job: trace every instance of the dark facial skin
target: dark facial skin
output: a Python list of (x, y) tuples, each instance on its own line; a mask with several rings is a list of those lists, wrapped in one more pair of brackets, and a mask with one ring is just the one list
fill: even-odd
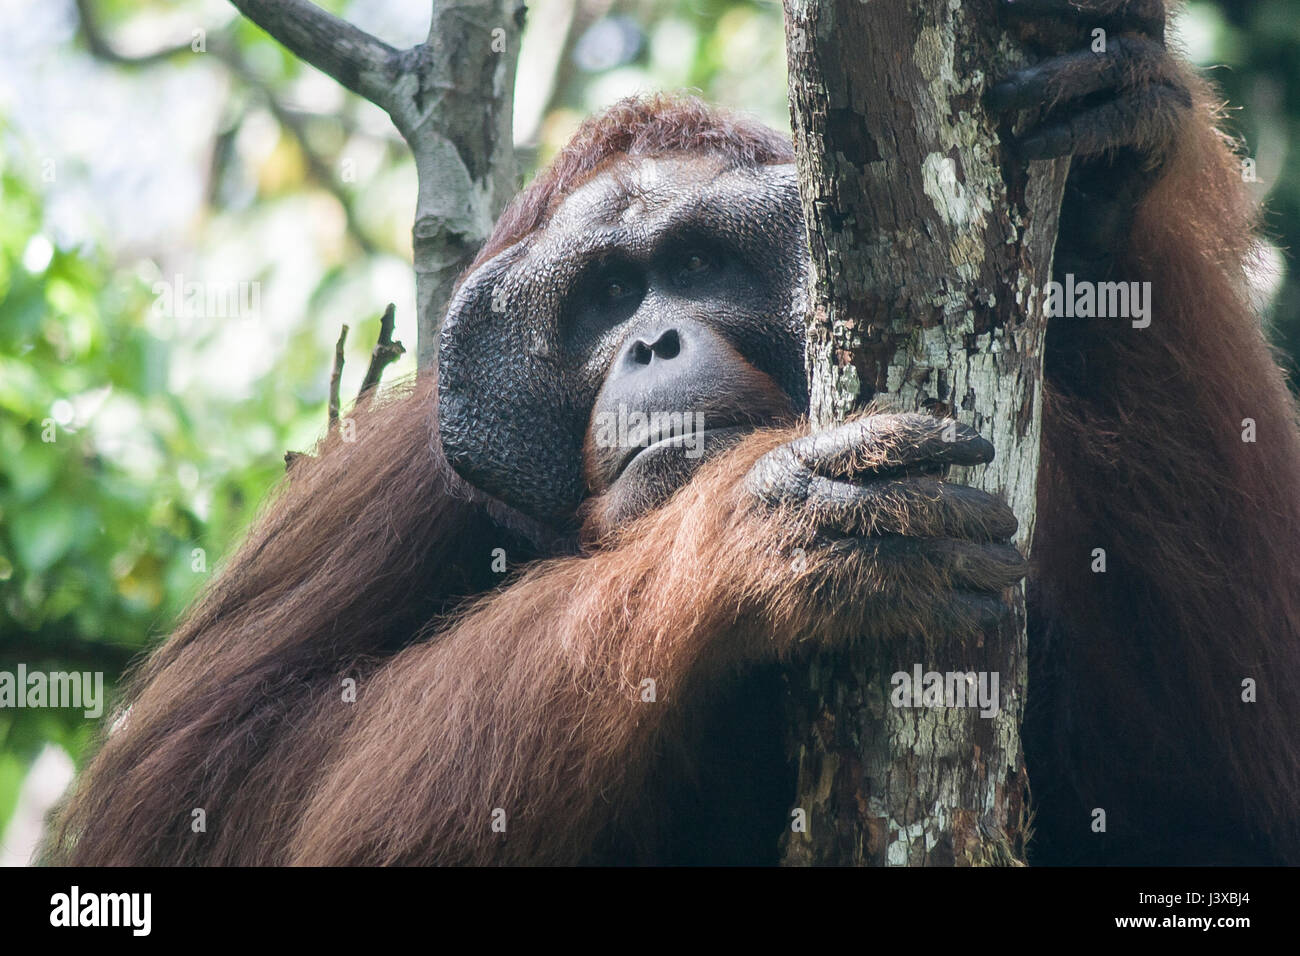
[(801, 216), (793, 165), (732, 170), (710, 156), (624, 161), (569, 194), (546, 228), (489, 261), (464, 284), (453, 303), (441, 337), (439, 392), (441, 438), (450, 462), (470, 482), (547, 525), (570, 526), (582, 500), (591, 494), (610, 493), (612, 512), (622, 521), (654, 506), (688, 479), (701, 462), (753, 427), (789, 420), (807, 405), (801, 320), (795, 305), (806, 267)]
[[(440, 435), (448, 461), (468, 482), (554, 530), (572, 532), (582, 500), (604, 493), (610, 518), (624, 522), (653, 507), (686, 482), (704, 460), (726, 448), (745, 430), (786, 421), (807, 409), (801, 305), (808, 260), (793, 164), (731, 170), (715, 157), (677, 155), (643, 160), (621, 159), (569, 194), (544, 228), (486, 262), (458, 290), (443, 328), (439, 364)], [(1166, 65), (1158, 3), (1094, 0), (1085, 14), (1064, 0), (1008, 1), (1008, 13), (1039, 25), (1031, 39), (1048, 55), (1033, 67), (1006, 78), (990, 91), (990, 106), (1005, 113), (1047, 102), (1057, 104), (1014, 144), (1026, 158), (1074, 155), (1056, 253), (1057, 268), (1102, 276), (1191, 98)], [(1115, 32), (1109, 57), (1097, 58), (1087, 47), (1093, 22), (1103, 22)], [(1049, 367), (1066, 369), (1069, 330), (1049, 330)]]
[[(595, 494), (608, 493), (606, 517), (619, 525), (659, 504), (690, 478), (703, 461), (730, 447), (743, 434), (759, 426), (793, 420), (796, 399), (782, 390), (771, 377), (755, 368), (725, 336), (696, 318), (668, 316), (642, 325), (622, 347), (610, 367), (594, 406), (583, 455), (589, 490)], [(687, 253), (688, 269), (676, 284), (689, 295), (695, 282), (708, 283), (711, 264), (701, 264), (702, 253)], [(653, 290), (660, 281), (652, 275), (647, 285)]]

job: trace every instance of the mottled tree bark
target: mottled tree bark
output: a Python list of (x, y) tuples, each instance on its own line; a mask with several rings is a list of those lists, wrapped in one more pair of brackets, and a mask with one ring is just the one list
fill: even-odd
[[(1002, 145), (996, 122), (981, 104), (985, 87), (1026, 59), (999, 24), (993, 0), (785, 0), (791, 108), (812, 259), (808, 357), (814, 422), (824, 427), (873, 401), (960, 418), (993, 442), (998, 458), (988, 467), (954, 470), (952, 479), (1004, 495), (1021, 520), (1016, 544), (1025, 550), (1032, 536), (1039, 439), (1044, 312), (1040, 290), (1048, 279), (1066, 162), (1022, 164)], [(944, 865), (1013, 863), (1023, 858), (1025, 777), (1019, 734), (1026, 678), (1023, 591), (1017, 588), (1010, 623), (976, 642), (934, 633), (884, 645), (868, 636), (848, 655), (819, 654), (806, 673), (792, 676), (792, 745), (800, 767), (796, 807), (803, 810), (807, 831), (792, 830), (783, 841), (786, 864)], [(989, 718), (970, 706), (895, 706), (893, 675), (919, 666), (922, 672), (997, 674), (999, 710)]]
[(433, 0), (428, 41), (408, 50), (396, 50), (305, 0), (231, 0), (238, 9), (295, 54), (386, 111), (413, 151), (418, 175), (418, 202), (413, 232), (419, 333), (418, 358), (421, 368), (435, 363), (438, 333), (455, 278), (469, 264), (516, 188), (512, 128), (515, 70), (525, 15), (524, 0)]

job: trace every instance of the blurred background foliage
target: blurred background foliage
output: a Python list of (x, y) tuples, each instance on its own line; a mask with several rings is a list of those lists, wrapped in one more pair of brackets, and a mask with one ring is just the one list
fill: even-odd
[[(386, 116), (289, 55), (220, 0), (8, 0), (0, 13), (0, 668), (102, 671), (110, 685), (137, 654), (160, 638), (231, 547), (282, 470), (285, 450), (308, 450), (323, 429), (333, 348), (342, 322), (352, 326), (342, 392), (355, 395), (385, 302), (397, 304), (398, 335), (414, 353), (414, 289), (409, 264), (415, 185), (414, 166)], [(584, 116), (631, 92), (684, 87), (788, 129), (781, 8), (775, 0), (538, 0), (530, 5), (515, 102), (522, 181), (561, 146)], [(1271, 244), (1261, 255), (1260, 289), (1271, 334), (1288, 357), (1300, 356), (1300, 276), (1294, 269), (1300, 210), (1300, 23), (1293, 0), (1198, 0), (1184, 8), (1177, 40), (1195, 61), (1210, 67), (1231, 106), (1227, 120), (1255, 161)], [(36, 824), (33, 815), (63, 786), (97, 724), (73, 710), (0, 709), (0, 808), (0, 862), (23, 862)], [(412, 0), (335, 0), (321, 4), (398, 47), (423, 41), (429, 8)], [(166, 307), (167, 296), (195, 283), (256, 289), (223, 309)], [(389, 379), (414, 370), (410, 355), (388, 371)]]

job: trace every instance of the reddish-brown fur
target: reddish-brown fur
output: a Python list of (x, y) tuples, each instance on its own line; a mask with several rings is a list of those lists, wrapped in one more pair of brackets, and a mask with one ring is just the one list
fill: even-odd
[[(1260, 855), (1245, 832), (1236, 848), (1200, 846), (1201, 830), (1224, 818), (1252, 820), (1265, 831), (1277, 857), (1300, 862), (1300, 560), (1300, 445), (1294, 403), (1248, 299), (1244, 266), (1253, 250), (1253, 211), (1242, 180), (1240, 162), (1214, 124), (1212, 92), (1188, 76), (1198, 107), (1161, 179), (1140, 206), (1119, 278), (1152, 281), (1152, 326), (1129, 335), (1106, 333), (1073, 344), (1086, 353), (1087, 381), (1050, 382), (1045, 398), (1043, 451), (1032, 579), (1050, 638), (1068, 647), (1058, 672), (1040, 678), (1059, 682), (1060, 712), (1050, 716), (1062, 752), (1040, 754), (1039, 772), (1029, 763), (1035, 792), (1062, 785), (1076, 789), (1080, 820), (1097, 807), (1144, 807), (1150, 815), (1178, 821), (1190, 794), (1219, 794), (1219, 808), (1188, 807), (1182, 860), (1258, 860)], [(1107, 573), (1090, 573), (1091, 550), (1106, 549)], [(1244, 678), (1258, 682), (1258, 703), (1242, 702)], [(1257, 442), (1242, 442), (1245, 418), (1257, 422)]]
[[(800, 641), (822, 644), (852, 635), (866, 622), (837, 614), (792, 585), (781, 551), (807, 531), (797, 514), (759, 515), (737, 487), (750, 462), (793, 432), (766, 428), (703, 470), (664, 507), (623, 530), (604, 534), (594, 553), (540, 561), (466, 606), (455, 599), (493, 585), (491, 548), (521, 553), (476, 504), (459, 494), (431, 435), (434, 383), (426, 377), (388, 403), (360, 413), (357, 442), (328, 441), (319, 460), (297, 464), (264, 518), (165, 646), (133, 677), (130, 715), (82, 775), (52, 845), (51, 858), (72, 863), (282, 863), (573, 862), (614, 858), (614, 833), (636, 831), (649, 843), (655, 809), (642, 787), (657, 757), (691, 719), (692, 691), (749, 661), (786, 659)], [(1074, 650), (1060, 679), (1069, 692), (1067, 759), (1044, 753), (1084, 808), (1126, 805), (1139, 791), (1176, 805), (1189, 780), (1221, 791), (1224, 811), (1256, 822), (1275, 859), (1300, 859), (1294, 808), (1300, 773), (1294, 718), (1300, 713), (1300, 576), (1293, 550), (1300, 537), (1300, 450), (1292, 404), (1245, 298), (1241, 265), (1249, 240), (1249, 217), (1234, 159), (1205, 111), (1139, 215), (1124, 277), (1156, 282), (1154, 323), (1146, 333), (1091, 342), (1089, 381), (1047, 395), (1035, 587), (1044, 627)], [(480, 260), (543, 224), (556, 199), (617, 155), (717, 149), (741, 163), (788, 161), (789, 144), (697, 108), (654, 103), (593, 122), (506, 214)], [(815, 568), (848, 592), (877, 585), (866, 569)], [(1258, 679), (1260, 703), (1240, 703), (1242, 677)], [(1089, 572), (1092, 547), (1108, 549), (1108, 574)], [(1258, 421), (1259, 442), (1240, 442), (1243, 417)], [(192, 809), (207, 811), (207, 833), (190, 832)], [(358, 702), (343, 703), (343, 679), (357, 679)], [(507, 834), (492, 832), (493, 809), (506, 810)], [(656, 704), (640, 701), (644, 679), (655, 680)]]

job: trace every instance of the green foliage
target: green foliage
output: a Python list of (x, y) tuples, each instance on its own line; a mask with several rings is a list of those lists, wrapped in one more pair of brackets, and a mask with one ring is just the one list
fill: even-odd
[[(170, 349), (150, 328), (154, 294), (134, 270), (115, 268), (101, 250), (53, 248), (43, 236), (40, 195), (11, 171), (5, 171), (0, 196), (0, 669), (12, 670), (19, 661), (33, 668), (103, 671), (110, 686), (130, 659), (163, 633), (200, 588), (284, 467), (281, 457), (294, 430), (325, 419), (319, 396), (286, 398), (281, 386), (257, 391), (250, 401), (222, 402), (202, 393), (178, 394), (168, 388)], [(23, 768), (47, 740), (79, 755), (94, 728), (77, 710), (3, 709), (0, 717), (0, 821), (8, 814)]]

